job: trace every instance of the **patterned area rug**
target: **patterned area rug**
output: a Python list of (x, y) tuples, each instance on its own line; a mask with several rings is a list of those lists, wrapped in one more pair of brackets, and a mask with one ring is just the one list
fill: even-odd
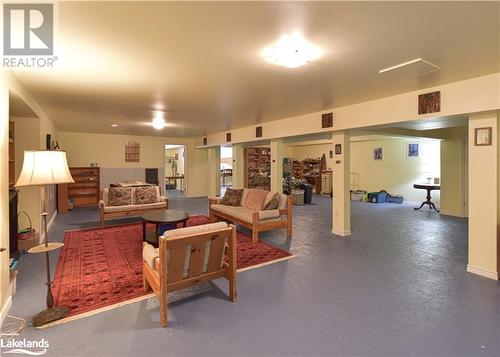
[[(150, 293), (145, 294), (142, 289), (142, 223), (133, 224), (102, 228), (78, 230), (65, 232), (64, 243), (58, 262), (54, 279), (53, 290), (56, 305), (69, 307), (68, 317), (51, 324), (56, 324), (134, 302), (154, 296)], [(237, 270), (241, 271), (273, 263), (293, 257), (291, 253), (283, 250), (261, 241), (255, 244), (250, 243), (252, 238), (238, 231), (237, 238)], [(209, 223), (208, 216), (191, 216), (186, 225), (191, 226)]]

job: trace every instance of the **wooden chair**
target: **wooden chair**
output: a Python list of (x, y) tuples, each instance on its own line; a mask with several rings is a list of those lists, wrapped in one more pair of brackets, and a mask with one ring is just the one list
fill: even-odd
[(143, 249), (143, 284), (145, 293), (152, 288), (160, 302), (160, 320), (163, 327), (168, 326), (168, 306), (167, 293), (223, 277), (229, 281), (229, 299), (235, 303), (237, 297), (236, 286), (236, 229), (234, 225), (228, 225), (224, 222), (216, 223), (177, 229), (165, 232), (165, 236), (160, 236), (159, 247), (155, 249), (152, 245), (145, 243)]

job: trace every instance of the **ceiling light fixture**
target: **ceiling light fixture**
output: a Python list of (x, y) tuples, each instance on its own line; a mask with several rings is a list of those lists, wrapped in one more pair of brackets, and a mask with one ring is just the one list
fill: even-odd
[(155, 129), (160, 130), (167, 126), (167, 125), (163, 116), (163, 112), (159, 111), (156, 111), (151, 124)]
[(119, 126), (118, 124), (114, 123), (110, 125), (111, 127), (115, 128)]
[(267, 47), (262, 50), (262, 55), (268, 62), (288, 68), (296, 68), (304, 65), (321, 57), (324, 51), (318, 46), (307, 42), (301, 34), (297, 33), (287, 34), (280, 37), (280, 39), (275, 43)]

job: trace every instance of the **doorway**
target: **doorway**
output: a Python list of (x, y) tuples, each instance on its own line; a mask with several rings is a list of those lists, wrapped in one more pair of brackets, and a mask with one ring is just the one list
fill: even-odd
[(232, 187), (233, 177), (233, 168), (232, 147), (230, 146), (222, 146), (220, 154), (220, 183), (221, 187), (220, 192), (222, 197), (227, 189)]
[(164, 163), (165, 171), (165, 191), (169, 199), (184, 198), (185, 194), (186, 181), (185, 177), (186, 168), (185, 145), (171, 145), (167, 144), (165, 147), (165, 165)]

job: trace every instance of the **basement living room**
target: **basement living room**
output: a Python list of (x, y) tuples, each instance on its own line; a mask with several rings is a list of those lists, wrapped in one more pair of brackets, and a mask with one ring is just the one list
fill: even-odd
[(97, 2), (49, 1), (41, 3), (2, 2), (4, 40), (0, 87), (1, 242), (0, 247), (0, 354), (67, 356), (174, 356), (498, 356), (500, 349), (500, 243), (497, 232), (500, 218), (500, 124), (500, 2)]

